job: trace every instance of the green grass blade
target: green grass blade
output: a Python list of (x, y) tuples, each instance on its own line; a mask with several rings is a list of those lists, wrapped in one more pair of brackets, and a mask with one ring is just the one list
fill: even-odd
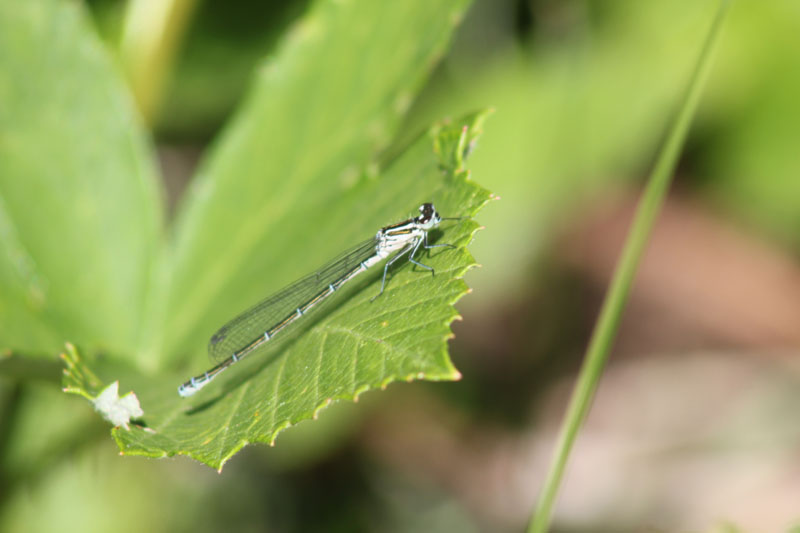
[(570, 452), (582, 424), (587, 414), (618, 329), (620, 318), (629, 294), (640, 260), (653, 226), (669, 187), (673, 173), (712, 62), (712, 54), (729, 1), (722, 0), (700, 54), (681, 107), (655, 164), (636, 212), (635, 217), (589, 344), (584, 362), (567, 411), (551, 465), (536, 509), (528, 528), (531, 533), (542, 533), (548, 529), (556, 497)]

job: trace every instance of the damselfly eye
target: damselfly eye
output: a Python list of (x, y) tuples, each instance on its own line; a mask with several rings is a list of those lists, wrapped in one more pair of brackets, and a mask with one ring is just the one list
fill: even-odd
[(419, 208), (421, 215), (421, 222), (427, 222), (433, 217), (435, 213), (435, 209), (432, 203), (424, 203)]

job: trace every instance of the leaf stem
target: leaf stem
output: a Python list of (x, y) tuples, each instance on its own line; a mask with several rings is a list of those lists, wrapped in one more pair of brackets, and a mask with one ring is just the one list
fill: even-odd
[(152, 124), (156, 118), (168, 76), (174, 61), (176, 53), (196, 4), (196, 0), (129, 0), (124, 20), (120, 46), (120, 53), (129, 76), (132, 89), (142, 115), (147, 124)]
[(585, 419), (616, 335), (622, 313), (644, 249), (669, 187), (676, 164), (710, 68), (712, 53), (730, 0), (721, 0), (693, 73), (681, 107), (669, 131), (649, 178), (636, 212), (635, 217), (596, 324), (586, 354), (560, 433), (554, 456), (539, 501), (528, 528), (530, 533), (541, 533), (548, 530), (555, 500), (569, 455), (580, 428)]

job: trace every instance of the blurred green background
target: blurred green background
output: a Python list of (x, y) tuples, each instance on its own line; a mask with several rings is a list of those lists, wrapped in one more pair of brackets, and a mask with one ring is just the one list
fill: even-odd
[[(398, 384), (353, 404), (340, 404), (279, 436), (276, 447), (250, 446), (229, 462), (221, 475), (187, 459), (120, 458), (106, 426), (81, 399), (66, 397), (50, 383), (18, 383), (0, 376), (0, 531), (168, 531), (518, 531), (525, 525), (543, 479), (570, 387), (636, 200), (636, 195), (684, 89), (717, 3), (712, 1), (556, 0), (475, 0), (448, 49), (412, 103), (389, 154), (434, 121), (490, 106), (495, 109), (468, 164), (473, 179), (502, 198), (480, 212), (481, 231), (470, 249), (483, 266), (466, 277), (474, 292), (458, 304), (464, 320), (455, 323), (450, 355), (464, 376), (460, 382)], [(800, 418), (800, 260), (800, 4), (788, 0), (742, 1), (730, 9), (712, 72), (670, 195), (638, 278), (611, 363), (570, 464), (555, 516), (555, 529), (564, 531), (705, 530), (783, 530), (800, 523)], [(199, 157), (245, 95), (253, 73), (307, 9), (310, 2), (197, 2), (176, 38), (174, 64), (168, 67), (150, 120), (171, 207), (185, 190)], [(87, 2), (98, 31), (112, 52), (118, 49), (127, 5), (114, 0)]]

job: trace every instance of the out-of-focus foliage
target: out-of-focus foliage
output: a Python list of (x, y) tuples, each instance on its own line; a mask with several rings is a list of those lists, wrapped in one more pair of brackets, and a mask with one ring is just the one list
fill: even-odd
[(0, 346), (52, 358), (66, 339), (117, 352), (135, 351), (154, 258), (161, 242), (161, 200), (149, 150), (124, 85), (111, 71), (109, 58), (98, 42), (84, 38), (91, 29), (79, 6), (61, 2), (26, 2), (0, 1), (0, 240)]
[(724, 205), (725, 209), (738, 213), (747, 221), (755, 223), (795, 248), (800, 247), (800, 159), (796, 155), (800, 140), (800, 104), (797, 97), (800, 92), (800, 41), (797, 37), (800, 26), (800, 5), (792, 2), (734, 2), (720, 56), (694, 149), (698, 177), (704, 180), (707, 194)]

